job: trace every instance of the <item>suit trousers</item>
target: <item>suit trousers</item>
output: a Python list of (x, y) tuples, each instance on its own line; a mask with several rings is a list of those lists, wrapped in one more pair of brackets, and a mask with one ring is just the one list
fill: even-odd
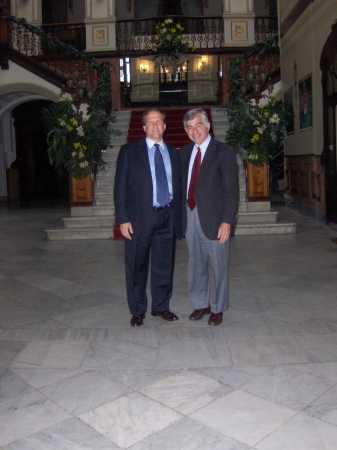
[[(229, 290), (228, 286), (229, 272), (229, 266), (228, 262), (229, 256), (229, 238), (225, 243), (221, 244), (216, 240), (211, 240), (205, 237), (200, 224), (197, 207), (194, 208), (192, 212), (187, 205), (187, 221), (186, 240), (189, 252), (188, 273), (188, 286), (192, 310), (206, 308), (210, 305), (213, 313), (221, 313), (229, 308)], [(209, 260), (214, 272), (214, 292), (210, 302), (210, 292), (209, 271), (208, 266)]]
[(157, 210), (153, 210), (151, 220), (151, 226), (147, 233), (143, 236), (132, 236), (131, 240), (125, 238), (125, 260), (126, 276), (127, 298), (131, 315), (140, 314), (145, 314), (148, 302), (146, 290), (148, 276), (150, 257), (151, 252), (151, 283), (152, 311), (157, 312), (161, 312), (169, 310), (169, 303), (172, 293), (172, 284), (175, 250), (175, 238), (173, 228), (172, 207), (167, 207)]

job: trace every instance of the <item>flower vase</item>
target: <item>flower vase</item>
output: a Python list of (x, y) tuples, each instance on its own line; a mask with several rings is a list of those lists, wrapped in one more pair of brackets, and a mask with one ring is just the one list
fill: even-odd
[(268, 171), (268, 166), (266, 163), (264, 166), (260, 167), (255, 166), (247, 162), (246, 170), (247, 182), (247, 193), (248, 201), (269, 201), (269, 194)]
[(93, 204), (93, 197), (94, 199), (93, 190), (93, 184), (92, 175), (90, 174), (83, 179), (77, 179), (71, 176), (71, 197), (73, 205), (84, 206), (88, 206)]

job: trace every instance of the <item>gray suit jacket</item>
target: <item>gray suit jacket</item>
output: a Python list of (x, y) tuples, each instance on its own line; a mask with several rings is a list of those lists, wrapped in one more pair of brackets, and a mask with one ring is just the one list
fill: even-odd
[[(224, 222), (234, 226), (237, 212), (239, 199), (238, 176), (238, 169), (235, 151), (229, 145), (211, 138), (210, 142), (203, 159), (200, 169), (196, 186), (196, 196), (198, 212), (202, 230), (207, 238), (213, 240), (217, 239), (218, 231), (220, 224)], [(187, 225), (187, 215), (186, 211), (187, 203), (187, 193), (188, 171), (191, 154), (194, 146), (193, 142), (180, 149), (182, 165), (183, 227), (183, 235), (185, 234)]]

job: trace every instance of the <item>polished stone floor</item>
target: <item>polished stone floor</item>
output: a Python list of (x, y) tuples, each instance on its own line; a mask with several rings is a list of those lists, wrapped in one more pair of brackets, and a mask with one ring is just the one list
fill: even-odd
[(330, 240), (337, 235), (332, 229), (322, 227), (280, 208), (280, 215), (297, 223), (297, 235), (238, 236), (231, 239), (230, 260), (230, 308), (219, 327), (208, 327), (206, 318), (196, 324), (188, 320), (190, 310), (186, 286), (187, 251), (185, 241), (178, 242), (173, 296), (170, 307), (181, 319), (173, 324), (148, 314), (143, 327), (133, 329), (129, 323), (130, 316), (126, 305), (123, 264), (123, 241), (46, 241), (44, 230), (70, 214), (64, 207), (12, 207), (0, 206), (0, 448), (7, 450), (74, 450), (78, 449), (187, 450), (337, 450), (337, 245)]

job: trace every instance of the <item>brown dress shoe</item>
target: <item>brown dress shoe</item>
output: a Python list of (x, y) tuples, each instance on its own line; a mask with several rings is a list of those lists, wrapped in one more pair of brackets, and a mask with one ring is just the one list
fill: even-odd
[(223, 313), (213, 313), (213, 311), (210, 315), (208, 322), (208, 325), (211, 325), (216, 326), (221, 324), (222, 322)]
[(151, 312), (152, 316), (158, 316), (167, 321), (174, 321), (179, 319), (177, 315), (168, 310), (169, 311), (159, 312), (155, 312), (153, 311)]
[(144, 314), (135, 314), (137, 315), (132, 315), (132, 317), (130, 321), (131, 326), (142, 326), (143, 324), (143, 320), (145, 319), (146, 315)]
[(195, 320), (193, 321), (201, 320), (205, 314), (210, 314), (211, 310), (211, 308), (209, 305), (207, 308), (199, 309), (194, 310), (190, 315), (189, 318), (189, 320)]

